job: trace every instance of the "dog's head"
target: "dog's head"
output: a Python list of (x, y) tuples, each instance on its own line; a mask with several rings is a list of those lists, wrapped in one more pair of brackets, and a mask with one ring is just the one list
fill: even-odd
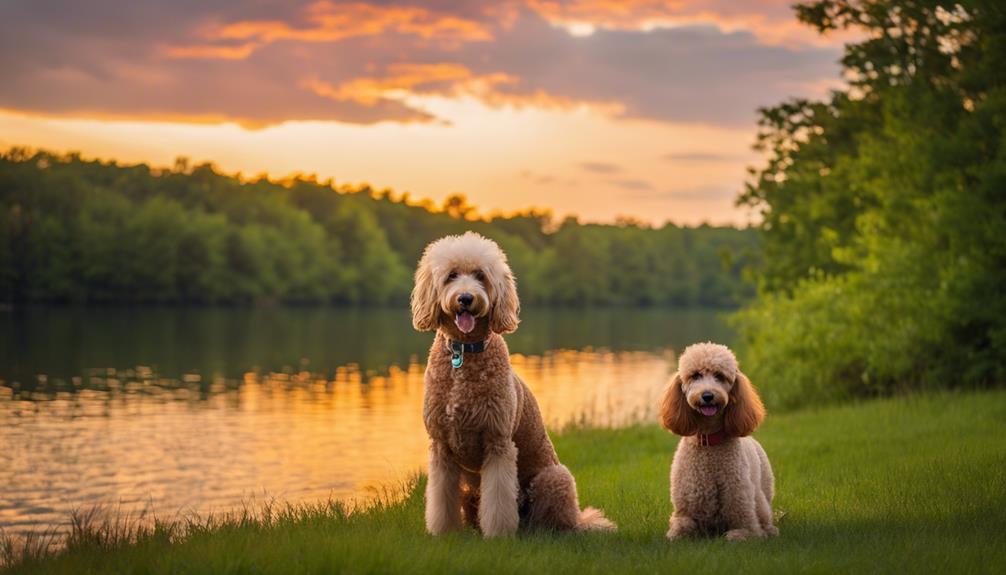
[(664, 395), (661, 408), (661, 420), (665, 428), (681, 436), (689, 436), (698, 433), (713, 433), (723, 430), (727, 435), (739, 437), (752, 434), (764, 419), (765, 411), (761, 400), (748, 378), (739, 370), (735, 356), (726, 346), (710, 343), (699, 343), (687, 347), (678, 362), (678, 369)]
[(519, 320), (519, 304), (514, 277), (507, 263), (506, 256), (496, 243), (474, 232), (468, 232), (459, 236), (447, 236), (433, 242), (427, 246), (417, 268), (411, 299), (413, 326), (420, 331), (443, 330), (456, 339), (468, 339), (488, 335), (489, 331), (507, 333), (516, 330)]

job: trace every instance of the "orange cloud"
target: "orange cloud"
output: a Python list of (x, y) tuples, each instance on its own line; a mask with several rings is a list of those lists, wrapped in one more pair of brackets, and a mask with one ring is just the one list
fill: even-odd
[(215, 45), (210, 44), (186, 46), (167, 46), (163, 48), (163, 52), (170, 57), (175, 58), (197, 58), (231, 60), (242, 60), (246, 58), (256, 49), (261, 45), (256, 42), (250, 42), (235, 46)]
[(474, 41), (487, 41), (493, 38), (489, 30), (481, 23), (450, 14), (433, 12), (425, 8), (412, 6), (385, 6), (362, 3), (343, 4), (322, 0), (307, 7), (302, 14), (308, 25), (299, 28), (281, 20), (248, 20), (213, 26), (203, 32), (208, 41), (245, 41), (242, 45), (234, 47), (211, 44), (191, 46), (172, 46), (165, 51), (169, 56), (177, 58), (207, 58), (244, 59), (261, 46), (284, 40), (315, 43), (332, 43), (355, 37), (397, 33), (416, 36), (428, 40), (438, 40), (450, 45)]
[(387, 74), (379, 77), (359, 77), (334, 86), (316, 79), (307, 80), (304, 85), (320, 96), (340, 101), (351, 101), (371, 107), (382, 100), (402, 100), (410, 96), (421, 95), (438, 95), (442, 96), (471, 95), (483, 100), (503, 101), (503, 97), (494, 95), (497, 86), (518, 83), (518, 79), (503, 73), (494, 73), (477, 75), (464, 65), (453, 63), (395, 63), (386, 67)]
[(851, 34), (842, 32), (823, 36), (797, 21), (791, 6), (795, 0), (760, 0), (741, 2), (726, 0), (527, 0), (527, 5), (551, 23), (565, 28), (575, 35), (589, 35), (597, 28), (643, 30), (664, 27), (675, 27), (697, 25), (712, 25), (725, 32), (750, 31), (764, 44), (793, 46), (804, 45), (833, 46), (852, 39)]
[(438, 93), (446, 91), (445, 84), (452, 91), (458, 90), (466, 83), (480, 81), (490, 83), (506, 82), (507, 78), (503, 73), (477, 77), (466, 66), (450, 63), (423, 64), (409, 63), (398, 63), (387, 66), (387, 75), (380, 77), (359, 77), (336, 86), (314, 79), (307, 81), (305, 85), (319, 95), (330, 99), (342, 101), (353, 101), (370, 107), (383, 99), (400, 99), (409, 94), (421, 89), (426, 93)]
[(491, 107), (498, 108), (508, 106), (517, 108), (526, 106), (555, 109), (569, 109), (581, 106), (586, 106), (601, 112), (616, 115), (624, 112), (624, 106), (611, 102), (598, 102), (584, 101), (552, 95), (543, 90), (537, 90), (527, 93), (508, 92), (501, 88), (519, 85), (520, 79), (504, 73), (477, 74), (465, 66), (457, 63), (397, 63), (386, 66), (387, 74), (376, 77), (360, 77), (335, 85), (313, 78), (304, 81), (301, 85), (319, 96), (342, 102), (352, 102), (366, 106), (373, 106), (386, 100), (401, 101), (418, 96), (470, 96)]
[(567, 1), (551, 0), (527, 0), (528, 6), (551, 21), (558, 23), (571, 23), (594, 24), (612, 27), (637, 27), (648, 21), (681, 13), (686, 11), (686, 3), (679, 1), (647, 0), (571, 0)]
[[(756, 109), (788, 97), (821, 93), (820, 81), (837, 76), (838, 48), (802, 44), (797, 48), (769, 44), (755, 33), (724, 33), (729, 24), (748, 30), (765, 22), (763, 35), (774, 29), (781, 38), (793, 38), (797, 25), (782, 0), (680, 0), (676, 3), (648, 0), (503, 0), (497, 3), (420, 0), (393, 2), (370, 0), (292, 0), (288, 3), (248, 3), (244, 0), (223, 0), (202, 5), (106, 0), (90, 19), (52, 21), (52, 11), (35, 5), (0, 22), (0, 35), (21, 38), (16, 51), (0, 54), (6, 82), (0, 82), (0, 106), (29, 112), (145, 118), (204, 118), (258, 125), (307, 120), (355, 123), (465, 121), (476, 107), (473, 101), (495, 108), (585, 109), (603, 115), (671, 122), (705, 122), (726, 126), (751, 125)], [(76, 0), (51, 0), (70, 9)], [(575, 37), (574, 28), (591, 37)]]

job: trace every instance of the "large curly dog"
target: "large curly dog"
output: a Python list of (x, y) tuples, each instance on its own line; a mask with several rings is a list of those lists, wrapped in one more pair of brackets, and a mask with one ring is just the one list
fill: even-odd
[(420, 331), (436, 331), (425, 374), (424, 422), (431, 440), (425, 515), (426, 528), (434, 536), (469, 525), (477, 526), (486, 538), (513, 534), (520, 524), (559, 530), (614, 529), (614, 525), (597, 509), (580, 510), (574, 477), (560, 462), (546, 431), (536, 400), (526, 385), (511, 369), (508, 348), (501, 334), (512, 332), (518, 327), (519, 302), (514, 277), (500, 248), (492, 241), (470, 231), (460, 236), (447, 236), (428, 245), (418, 265), (411, 300), (413, 326)]
[(779, 535), (774, 525), (771, 506), (774, 492), (774, 478), (766, 453), (758, 442), (749, 436), (762, 422), (765, 412), (760, 398), (748, 378), (740, 372), (734, 355), (726, 346), (710, 343), (700, 343), (687, 347), (678, 362), (678, 369), (664, 395), (661, 408), (662, 425), (681, 437), (671, 465), (671, 496), (674, 508), (667, 537), (672, 540), (693, 535), (724, 535), (731, 540)]

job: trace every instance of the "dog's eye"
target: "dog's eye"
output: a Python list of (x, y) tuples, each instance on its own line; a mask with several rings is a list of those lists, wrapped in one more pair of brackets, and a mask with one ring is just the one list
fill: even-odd
[(478, 269), (477, 269), (471, 274), (479, 281), (484, 281), (485, 279), (485, 275), (482, 270)]
[(693, 380), (697, 380), (701, 379), (702, 375), (702, 373), (700, 372), (696, 372), (692, 374), (691, 379)]
[(448, 274), (447, 278), (447, 282), (452, 281), (456, 279), (458, 277), (458, 273), (456, 271), (452, 271)]
[(723, 382), (724, 381), (724, 377), (723, 374), (719, 373), (715, 373), (714, 376), (715, 380), (719, 382)]

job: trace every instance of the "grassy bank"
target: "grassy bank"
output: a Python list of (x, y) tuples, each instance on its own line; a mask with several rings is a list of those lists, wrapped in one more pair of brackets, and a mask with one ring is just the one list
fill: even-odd
[(11, 566), (11, 573), (155, 573), (480, 572), (609, 573), (629, 570), (654, 573), (853, 572), (1006, 572), (1006, 391), (980, 393), (926, 395), (771, 416), (757, 435), (769, 454), (777, 474), (777, 508), (785, 511), (779, 539), (729, 544), (719, 539), (669, 543), (663, 538), (670, 509), (667, 475), (676, 439), (652, 425), (616, 430), (578, 429), (566, 431), (555, 438), (560, 455), (577, 477), (583, 503), (602, 507), (620, 526), (617, 534), (558, 535), (545, 533), (523, 534), (514, 539), (482, 541), (473, 531), (435, 539), (423, 534), (421, 481), (404, 501), (346, 515), (336, 505), (275, 514), (267, 523), (245, 520), (198, 526), (184, 536), (165, 527), (128, 545), (92, 536), (79, 538), (64, 554)]

